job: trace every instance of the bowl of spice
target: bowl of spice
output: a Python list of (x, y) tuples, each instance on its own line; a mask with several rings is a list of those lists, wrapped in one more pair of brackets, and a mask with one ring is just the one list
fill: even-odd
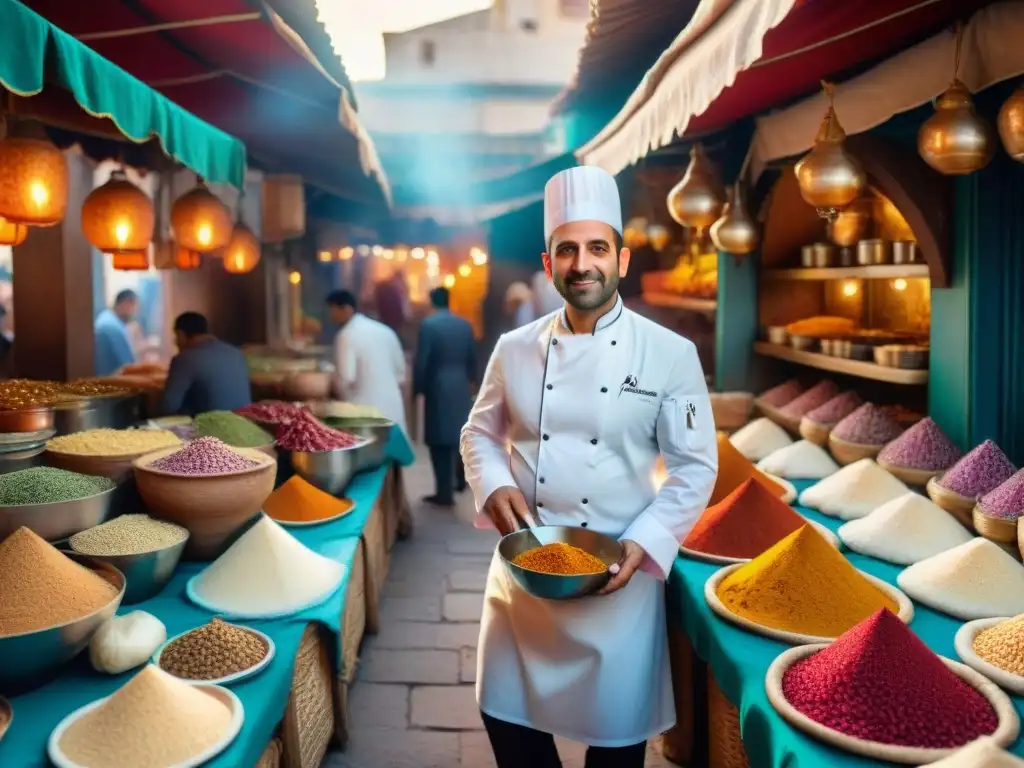
[(165, 643), (155, 652), (152, 661), (164, 671), (182, 680), (213, 685), (224, 685), (241, 681), (257, 674), (269, 665), (275, 654), (275, 646), (271, 638), (259, 631), (230, 623), (214, 618), (210, 623), (176, 636)]
[(63, 665), (87, 647), (93, 635), (105, 621), (114, 615), (122, 600), (125, 586), (124, 576), (110, 564), (76, 554), (59, 551), (27, 528), (20, 528), (0, 543), (0, 693), (11, 694), (31, 689), (45, 682)]
[(1019, 560), (1021, 555), (1018, 545), (1019, 520), (1024, 514), (1024, 469), (1017, 472), (994, 489), (982, 496), (974, 508), (972, 518), (975, 528), (980, 535), (998, 544)]
[(9, 433), (19, 433), (32, 432), (52, 428), (54, 421), (53, 406), (62, 400), (57, 382), (11, 379), (0, 383), (0, 432)]
[(0, 541), (22, 527), (28, 528), (45, 540), (56, 541), (103, 522), (110, 516), (112, 499), (117, 484), (105, 477), (84, 475), (50, 467), (31, 467), (0, 475)]
[(261, 506), (273, 490), (277, 466), (275, 461), (259, 450), (231, 447), (214, 437), (203, 437), (188, 443), (184, 448), (159, 451), (136, 459), (133, 468), (140, 495), (153, 516), (176, 523), (188, 529), (190, 536), (185, 548), (185, 557), (193, 559), (213, 559), (226, 549), (234, 536), (259, 515)]
[(122, 572), (126, 579), (126, 590), (122, 603), (126, 605), (140, 602), (158, 594), (170, 580), (180, 560), (189, 536), (187, 529), (173, 523), (154, 519), (144, 514), (128, 514), (72, 535), (68, 543), (72, 551), (109, 563)]
[(299, 411), (293, 421), (279, 429), (277, 443), (279, 447), (290, 452), (292, 469), (308, 482), (326, 492), (335, 495), (342, 493), (351, 479), (363, 466), (362, 452), (375, 443), (375, 439), (358, 436), (327, 426), (305, 409)]
[(258, 449), (275, 459), (274, 436), (249, 419), (229, 411), (210, 411), (196, 416), (193, 423), (197, 437), (216, 437), (229, 446)]
[(608, 568), (622, 558), (622, 545), (613, 537), (591, 530), (568, 526), (538, 526), (506, 535), (498, 544), (498, 551), (508, 572), (526, 592), (538, 598), (552, 600), (570, 600), (593, 594), (605, 586), (612, 576)]
[(58, 436), (48, 440), (44, 460), (49, 465), (74, 472), (107, 477), (119, 483), (131, 478), (131, 463), (139, 457), (155, 451), (181, 445), (180, 439), (170, 431), (157, 429), (128, 429), (120, 430), (100, 428)]
[(887, 444), (878, 455), (877, 464), (908, 485), (924, 487), (930, 479), (940, 475), (958, 462), (963, 454), (956, 445), (931, 418), (924, 418)]
[(829, 449), (838, 463), (843, 465), (852, 464), (865, 458), (874, 459), (888, 443), (900, 435), (905, 429), (887, 410), (869, 402), (862, 405), (839, 421), (833, 428), (829, 436)]
[[(392, 420), (380, 417), (339, 418), (334, 417), (320, 417), (328, 427), (373, 441), (359, 450), (359, 471), (375, 469), (384, 464), (387, 458), (387, 450), (391, 431), (395, 424)], [(312, 409), (315, 416), (317, 410)]]
[(969, 529), (974, 530), (973, 511), (978, 499), (1008, 480), (1016, 472), (1016, 468), (994, 441), (986, 440), (969, 452), (944, 474), (929, 480), (926, 488), (928, 494), (935, 503)]
[(974, 620), (962, 625), (955, 636), (954, 644), (957, 653), (966, 664), (1008, 691), (1018, 696), (1024, 696), (1024, 614), (1013, 617), (999, 617)]

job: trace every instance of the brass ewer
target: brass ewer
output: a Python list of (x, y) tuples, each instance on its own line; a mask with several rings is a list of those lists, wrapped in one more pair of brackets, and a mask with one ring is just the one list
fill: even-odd
[(723, 215), (710, 227), (710, 237), (718, 250), (740, 256), (748, 254), (755, 250), (759, 243), (759, 230), (747, 207), (745, 192), (741, 182), (737, 181), (730, 189), (728, 201), (723, 210)]
[(720, 193), (720, 187), (713, 168), (701, 145), (697, 143), (690, 149), (690, 162), (682, 179), (669, 193), (666, 202), (670, 214), (675, 221), (684, 226), (692, 228), (703, 233), (719, 218), (723, 205)]
[(828, 83), (822, 83), (829, 102), (828, 109), (818, 131), (813, 149), (797, 163), (794, 170), (803, 199), (817, 210), (819, 215), (831, 221), (837, 217), (840, 211), (852, 203), (862, 194), (867, 182), (866, 175), (860, 163), (845, 150), (846, 134), (839, 122), (834, 109), (834, 86)]
[(1018, 162), (1024, 162), (1024, 86), (1019, 86), (1002, 106), (998, 116), (997, 127), (1004, 148), (1011, 157)]

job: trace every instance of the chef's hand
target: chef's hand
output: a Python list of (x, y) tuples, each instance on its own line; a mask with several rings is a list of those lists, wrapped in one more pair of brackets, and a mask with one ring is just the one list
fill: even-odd
[(621, 541), (623, 552), (619, 562), (609, 567), (609, 571), (613, 574), (612, 579), (596, 594), (603, 595), (613, 593), (626, 585), (642, 563), (646, 555), (644, 549), (634, 541), (626, 539)]
[(504, 536), (519, 529), (518, 520), (526, 520), (530, 514), (528, 505), (520, 489), (514, 486), (504, 486), (495, 490), (484, 503), (483, 511), (492, 521), (500, 533)]

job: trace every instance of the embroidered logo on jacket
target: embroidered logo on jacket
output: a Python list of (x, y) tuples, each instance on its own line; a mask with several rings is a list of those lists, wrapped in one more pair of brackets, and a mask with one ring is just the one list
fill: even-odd
[(640, 389), (637, 377), (632, 374), (628, 374), (620, 387), (619, 397), (622, 393), (627, 393), (646, 397), (658, 397), (655, 391)]

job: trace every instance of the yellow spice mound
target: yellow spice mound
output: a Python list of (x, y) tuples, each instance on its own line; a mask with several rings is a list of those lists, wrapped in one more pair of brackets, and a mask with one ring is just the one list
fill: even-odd
[(85, 768), (168, 768), (194, 758), (216, 744), (227, 732), (232, 719), (231, 709), (223, 702), (198, 688), (178, 680), (152, 665), (147, 666), (101, 705), (78, 720), (65, 731), (58, 744), (66, 757)]
[(730, 574), (718, 585), (717, 594), (722, 603), (735, 614), (762, 626), (806, 635), (835, 638), (883, 607), (898, 615), (898, 605), (861, 574), (811, 526), (805, 525), (750, 562)]
[(182, 441), (171, 431), (159, 429), (132, 429), (120, 430), (101, 428), (54, 437), (47, 442), (47, 450), (59, 453), (95, 456), (124, 456), (151, 452), (180, 445)]
[(1011, 674), (1024, 676), (1024, 613), (980, 632), (975, 636), (972, 646), (975, 653), (989, 663)]

